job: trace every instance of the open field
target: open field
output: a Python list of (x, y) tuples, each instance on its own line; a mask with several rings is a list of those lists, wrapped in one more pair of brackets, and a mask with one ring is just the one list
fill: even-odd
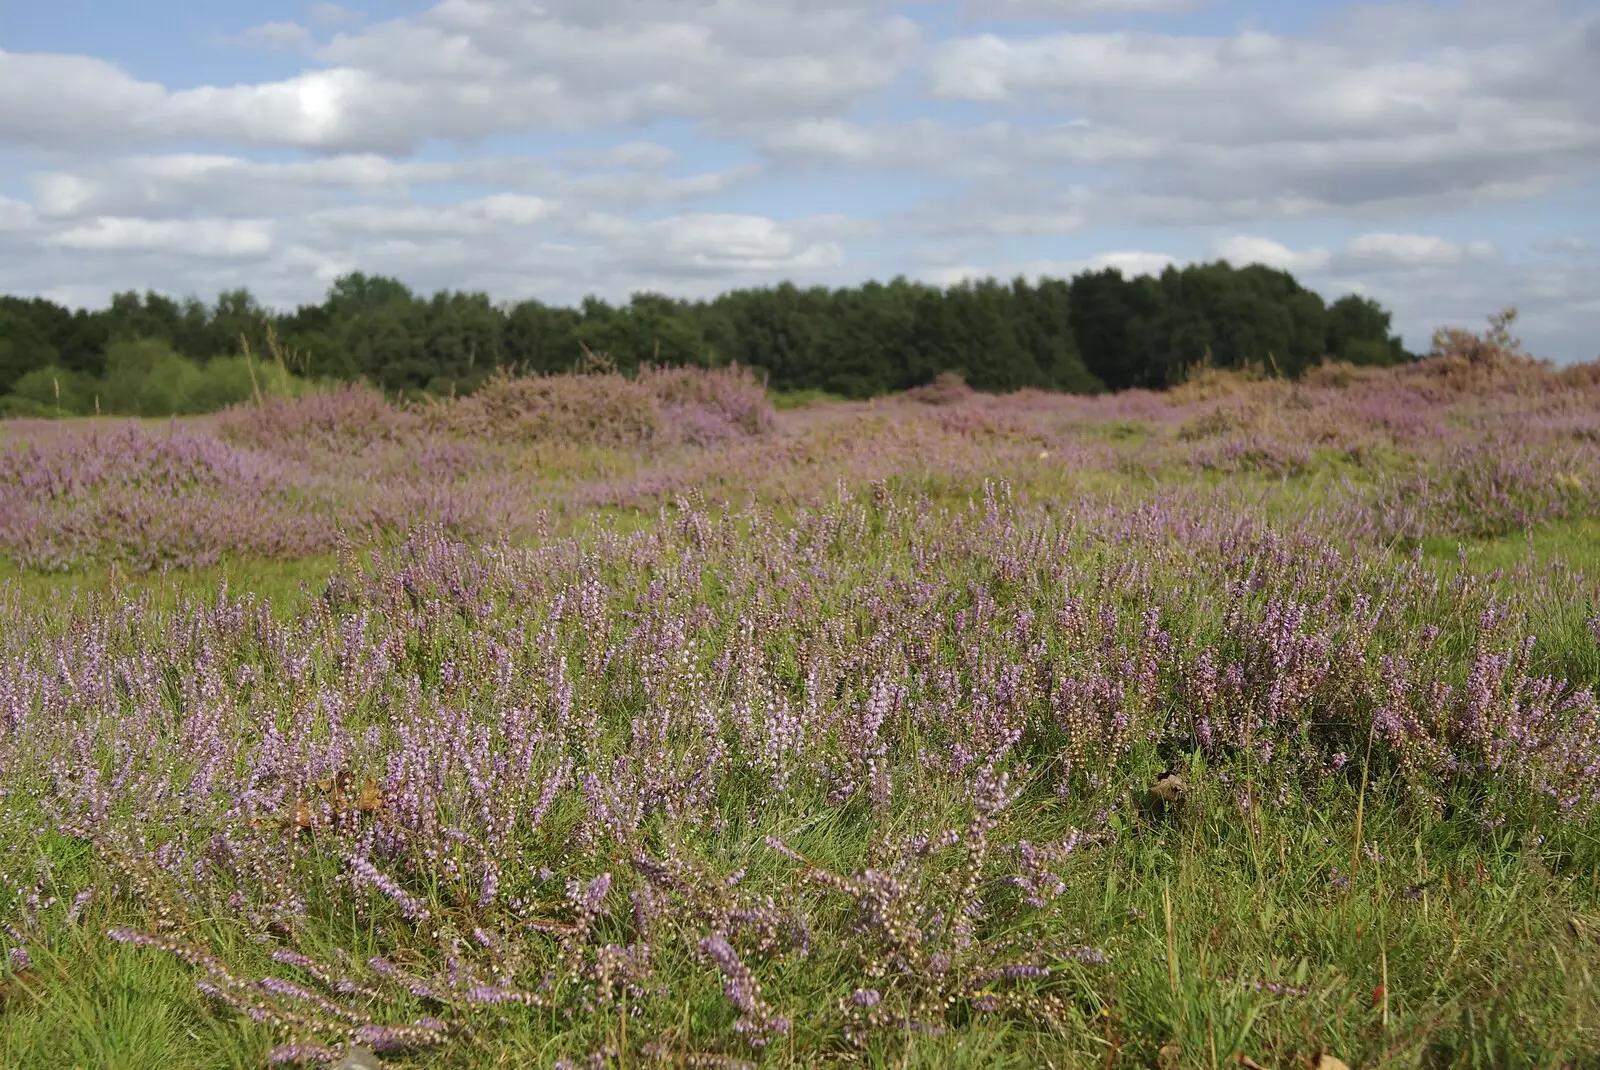
[(0, 897), (10, 958), (0, 973), (0, 1066), (176, 1068), (286, 1064), (365, 1066), (1254, 1066), (1600, 1066), (1600, 374), (1477, 353), (1375, 372), (1328, 365), (1293, 383), (1208, 373), (1167, 394), (977, 396), (950, 381), (869, 403), (791, 397), (780, 410), (737, 371), (496, 381), (469, 397), (403, 411), (357, 389), (174, 422), (12, 421), (0, 427)]

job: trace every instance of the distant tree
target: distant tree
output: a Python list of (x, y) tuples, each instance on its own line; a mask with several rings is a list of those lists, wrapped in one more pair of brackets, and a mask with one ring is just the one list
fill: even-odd
[(1083, 362), (1092, 374), (1112, 390), (1140, 387), (1159, 388), (1170, 384), (1182, 371), (1165, 342), (1162, 329), (1167, 312), (1161, 283), (1145, 275), (1132, 280), (1124, 279), (1119, 269), (1111, 268), (1080, 274), (1071, 281), (1071, 324)]
[[(28, 377), (28, 398), (36, 401), (47, 368), (52, 398), (63, 373), (76, 385), (102, 384), (115, 404), (158, 410), (181, 393), (184, 406), (220, 404), (237, 394), (250, 362), (228, 363), (202, 382), (189, 381), (218, 361), (241, 361), (242, 338), (256, 361), (271, 360), (267, 338), (275, 334), (287, 371), (306, 377), (367, 381), (399, 394), (468, 392), (499, 367), (528, 372), (565, 372), (579, 364), (584, 348), (608, 354), (624, 372), (649, 364), (742, 364), (760, 370), (776, 390), (818, 389), (860, 398), (927, 383), (943, 372), (958, 372), (979, 389), (1004, 392), (1026, 386), (1082, 392), (1172, 385), (1203, 360), (1228, 368), (1254, 363), (1293, 377), (1327, 356), (1372, 365), (1413, 359), (1390, 331), (1390, 314), (1375, 302), (1352, 294), (1329, 305), (1286, 272), (1258, 265), (1239, 268), (1221, 262), (1169, 268), (1158, 278), (1126, 278), (1116, 269), (1086, 272), (1070, 280), (973, 280), (942, 288), (901, 278), (841, 288), (778, 286), (732, 290), (706, 302), (641, 291), (620, 307), (590, 295), (575, 309), (529, 300), (496, 306), (486, 294), (445, 291), (422, 297), (397, 279), (355, 272), (334, 279), (322, 301), (281, 313), (264, 308), (246, 288), (223, 291), (213, 303), (131, 291), (115, 294), (104, 310), (70, 310), (48, 300), (0, 297), (0, 392)], [(149, 342), (177, 361), (133, 359)], [(147, 395), (132, 388), (130, 376), (164, 384)]]
[(1380, 366), (1406, 362), (1411, 359), (1398, 336), (1391, 334), (1391, 314), (1372, 299), (1351, 293), (1337, 300), (1328, 308), (1325, 347), (1328, 356), (1354, 363)]
[(707, 359), (705, 340), (699, 328), (693, 307), (687, 302), (653, 293), (635, 293), (627, 306), (615, 308), (597, 298), (585, 299), (582, 317), (576, 329), (578, 339), (592, 351), (608, 355), (619, 369), (631, 372), (645, 365), (683, 366), (704, 364)]
[(548, 306), (536, 300), (526, 300), (513, 305), (507, 315), (504, 335), (506, 364), (523, 372), (551, 373), (571, 369), (581, 354), (576, 334), (580, 315), (573, 309)]
[(1012, 282), (1012, 296), (1018, 341), (1030, 352), (1043, 380), (1031, 385), (1077, 393), (1098, 393), (1106, 387), (1084, 364), (1071, 323), (1071, 285), (1064, 280), (1040, 279), (1037, 286), (1031, 286), (1020, 276)]
[(0, 394), (9, 391), (16, 382), (29, 372), (56, 364), (60, 356), (46, 335), (26, 312), (0, 305)]

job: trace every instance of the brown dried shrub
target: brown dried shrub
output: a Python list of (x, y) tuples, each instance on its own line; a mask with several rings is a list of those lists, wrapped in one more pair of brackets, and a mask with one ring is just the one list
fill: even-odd
[(908, 390), (905, 396), (910, 400), (923, 404), (937, 406), (947, 406), (960, 404), (972, 398), (976, 393), (958, 373), (947, 371), (938, 374), (932, 382)]

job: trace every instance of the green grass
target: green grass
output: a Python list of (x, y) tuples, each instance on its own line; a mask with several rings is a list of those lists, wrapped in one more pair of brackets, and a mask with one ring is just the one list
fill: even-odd
[(786, 411), (826, 402), (841, 402), (849, 400), (842, 396), (819, 389), (803, 389), (805, 390), (783, 391), (772, 390), (768, 392), (768, 397), (775, 409), (779, 411)]
[(1529, 532), (1483, 540), (1466, 540), (1435, 536), (1421, 541), (1425, 555), (1436, 561), (1454, 561), (1458, 554), (1458, 547), (1464, 551), (1470, 567), (1479, 571), (1510, 570), (1531, 560), (1535, 567), (1546, 567), (1557, 562), (1592, 576), (1600, 576), (1600, 520), (1584, 519), (1541, 526)]
[(64, 600), (85, 599), (92, 596), (148, 597), (155, 608), (172, 609), (181, 599), (213, 596), (225, 584), (235, 594), (249, 593), (270, 602), (279, 615), (290, 615), (302, 595), (318, 593), (337, 567), (332, 554), (291, 560), (252, 558), (229, 559), (213, 567), (157, 572), (131, 572), (114, 565), (96, 564), (66, 572), (43, 573), (18, 567), (13, 561), (0, 557), (0, 590), (10, 590), (42, 606)]

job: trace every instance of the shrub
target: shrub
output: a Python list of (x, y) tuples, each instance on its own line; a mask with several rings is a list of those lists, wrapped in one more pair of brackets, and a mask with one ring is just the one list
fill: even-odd
[(658, 401), (642, 383), (616, 373), (590, 375), (514, 377), (506, 374), (494, 376), (469, 397), (427, 401), (420, 411), (424, 422), (430, 428), (460, 435), (521, 442), (559, 441), (618, 446), (637, 446), (655, 439), (663, 422)]
[(218, 416), (218, 429), (222, 437), (238, 444), (260, 448), (322, 449), (340, 455), (362, 450), (375, 443), (402, 441), (418, 426), (416, 417), (389, 404), (379, 391), (363, 386), (348, 386), (328, 391), (311, 393), (296, 398), (268, 397), (259, 405), (252, 402), (235, 406)]
[(958, 373), (946, 371), (939, 374), (929, 383), (913, 388), (905, 393), (908, 399), (924, 404), (938, 406), (955, 405), (967, 400), (976, 393)]
[(76, 372), (53, 366), (32, 370), (21, 377), (12, 388), (13, 395), (30, 403), (29, 408), (43, 415), (69, 414), (80, 415), (91, 413), (95, 408), (97, 385), (93, 379)]
[(1221, 397), (1229, 397), (1259, 388), (1256, 386), (1268, 377), (1260, 364), (1249, 364), (1239, 368), (1222, 368), (1206, 363), (1191, 368), (1183, 381), (1168, 391), (1168, 396), (1174, 404), (1186, 404), (1211, 400)]
[(0, 396), (0, 418), (8, 419), (19, 418), (54, 418), (57, 414), (53, 406), (48, 406), (33, 399), (12, 394)]
[(258, 373), (253, 381), (251, 363), (243, 357), (221, 357), (208, 362), (201, 370), (184, 401), (184, 411), (194, 413), (215, 412), (253, 399), (258, 382), (263, 393), (286, 394), (292, 391), (284, 389), (283, 376), (274, 366), (272, 377), (263, 377)]
[(697, 445), (705, 445), (739, 435), (759, 435), (770, 431), (776, 424), (775, 411), (762, 385), (748, 368), (734, 367), (712, 370), (686, 367), (647, 369), (640, 374), (640, 382), (661, 402), (665, 418), (680, 440)]
[(419, 411), (426, 427), (452, 434), (513, 442), (550, 442), (627, 447), (674, 443), (706, 445), (733, 437), (767, 433), (775, 424), (775, 413), (761, 385), (747, 369), (645, 368), (636, 379), (609, 370), (577, 375), (517, 377), (502, 373), (490, 378), (470, 396), (429, 400)]

